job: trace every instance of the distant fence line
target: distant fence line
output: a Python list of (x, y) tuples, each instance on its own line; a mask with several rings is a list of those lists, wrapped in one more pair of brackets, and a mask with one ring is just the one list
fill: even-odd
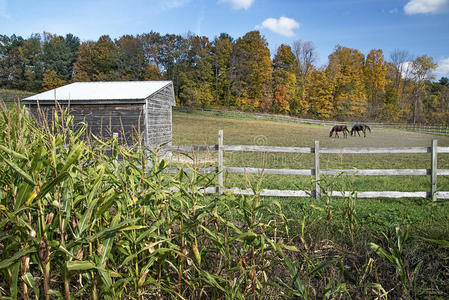
[[(440, 147), (435, 139), (429, 147), (401, 147), (371, 148), (320, 148), (319, 141), (315, 141), (315, 147), (286, 147), (242, 145), (224, 145), (223, 140), (223, 131), (219, 130), (218, 145), (183, 145), (166, 147), (171, 151), (203, 151), (214, 150), (218, 151), (218, 163), (216, 167), (202, 168), (197, 169), (202, 173), (218, 172), (218, 187), (204, 189), (205, 193), (217, 193), (229, 192), (241, 195), (250, 195), (255, 193), (250, 189), (230, 188), (224, 187), (223, 172), (246, 174), (306, 175), (315, 176), (315, 190), (310, 191), (304, 190), (275, 190), (265, 189), (259, 192), (261, 196), (293, 197), (312, 197), (319, 198), (323, 196), (320, 186), (321, 175), (335, 175), (339, 174), (361, 176), (374, 176), (383, 175), (387, 176), (406, 175), (418, 176), (427, 175), (431, 176), (429, 191), (410, 192), (390, 191), (357, 191), (357, 198), (429, 198), (433, 201), (440, 199), (449, 199), (449, 191), (437, 191), (437, 176), (449, 176), (449, 169), (437, 169), (438, 153), (449, 153), (449, 147)], [(416, 153), (420, 154), (431, 153), (431, 169), (320, 169), (320, 157), (321, 153), (340, 154), (361, 154), (400, 153)], [(247, 167), (231, 167), (225, 166), (223, 157), (224, 151), (266, 152), (285, 153), (314, 153), (314, 169), (274, 169)], [(348, 196), (353, 192), (331, 191), (329, 195), (337, 197)], [(167, 172), (177, 172), (177, 169), (168, 169)]]
[[(352, 125), (358, 122), (329, 121), (294, 117), (282, 115), (251, 112), (246, 112), (230, 110), (204, 109), (202, 111), (214, 113), (218, 115), (232, 114), (233, 115), (247, 116), (249, 115), (258, 118), (276, 121), (284, 121), (296, 123), (301, 123), (322, 125), (329, 126), (337, 124), (343, 124)], [(363, 123), (376, 128), (392, 128), (423, 133), (449, 136), (449, 125), (431, 125), (416, 123), (417, 124), (399, 123), (387, 123), (363, 122)], [(0, 100), (4, 102), (13, 103), (31, 95), (34, 93), (23, 91), (16, 91), (12, 92), (7, 90), (0, 90)], [(180, 111), (186, 110), (184, 108), (178, 108), (180, 107), (174, 109)]]
[[(338, 124), (343, 124), (352, 125), (358, 123), (363, 123), (375, 128), (391, 128), (432, 134), (441, 135), (449, 135), (449, 125), (429, 125), (425, 124), (391, 123), (365, 122), (355, 122), (351, 121), (347, 122), (341, 121), (332, 121), (301, 118), (276, 114), (272, 114), (252, 112), (246, 112), (230, 110), (203, 109), (202, 111), (209, 112), (219, 115), (224, 115), (229, 114), (239, 116), (251, 116), (257, 119), (258, 118), (267, 120), (291, 122), (294, 123), (301, 123), (331, 126)], [(182, 111), (184, 108), (176, 108), (176, 110)]]

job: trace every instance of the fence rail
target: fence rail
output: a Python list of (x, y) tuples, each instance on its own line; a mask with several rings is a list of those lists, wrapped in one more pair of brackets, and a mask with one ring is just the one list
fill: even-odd
[[(218, 187), (204, 189), (204, 193), (228, 192), (243, 195), (252, 195), (254, 191), (238, 188), (225, 188), (223, 181), (223, 173), (257, 174), (296, 175), (315, 176), (315, 190), (277, 190), (265, 189), (259, 192), (261, 196), (291, 197), (312, 197), (320, 198), (322, 194), (320, 187), (320, 175), (344, 175), (367, 176), (422, 176), (427, 175), (431, 176), (429, 191), (410, 192), (394, 191), (356, 191), (358, 198), (429, 198), (433, 201), (440, 199), (449, 199), (449, 191), (437, 191), (437, 176), (449, 176), (449, 169), (437, 169), (438, 153), (449, 153), (449, 147), (439, 147), (437, 141), (433, 139), (431, 147), (409, 147), (359, 148), (320, 148), (319, 141), (315, 141), (315, 147), (287, 147), (243, 145), (224, 145), (223, 138), (223, 131), (219, 130), (218, 145), (198, 145), (170, 146), (166, 148), (171, 151), (200, 151), (213, 150), (218, 151), (218, 167), (200, 168), (196, 170), (201, 173), (218, 172)], [(431, 169), (320, 169), (320, 157), (321, 153), (338, 154), (350, 154), (415, 153), (419, 154), (426, 153), (431, 153)], [(278, 169), (247, 167), (232, 167), (224, 165), (224, 151), (264, 152), (289, 153), (313, 153), (315, 166), (313, 169)], [(349, 196), (351, 192), (330, 191), (330, 195), (336, 197)], [(170, 172), (178, 172), (174, 168), (166, 170)]]

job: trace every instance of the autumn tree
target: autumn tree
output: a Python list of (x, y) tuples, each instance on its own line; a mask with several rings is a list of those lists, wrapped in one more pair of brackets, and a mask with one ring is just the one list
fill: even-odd
[(151, 64), (155, 66), (161, 73), (162, 67), (163, 69), (162, 62), (162, 57), (163, 40), (162, 36), (158, 32), (151, 31), (150, 33), (146, 33), (138, 36), (137, 37), (140, 41), (142, 45), (142, 50), (147, 64)]
[(333, 83), (329, 79), (329, 70), (322, 70), (312, 69), (307, 79), (306, 90), (306, 95), (309, 100), (310, 106), (310, 112), (318, 118), (323, 119), (327, 119), (334, 116), (334, 87)]
[(233, 44), (233, 38), (226, 33), (222, 33), (219, 37), (215, 38), (212, 48), (213, 64), (214, 79), (215, 97), (215, 104), (219, 104), (223, 105), (230, 106), (231, 102), (231, 87), (230, 74), (231, 68), (230, 64), (231, 60)]
[(293, 52), (295, 56), (297, 65), (295, 69), (298, 86), (299, 99), (299, 105), (294, 111), (298, 114), (308, 112), (309, 104), (306, 98), (306, 93), (308, 78), (315, 66), (314, 65), (317, 60), (317, 55), (315, 47), (311, 41), (305, 41), (298, 40), (293, 43)]
[(49, 69), (48, 69), (43, 73), (42, 91), (45, 91), (53, 89), (64, 85), (66, 82), (58, 76), (57, 72), (53, 70)]
[(165, 78), (162, 72), (161, 58), (162, 52), (163, 43), (161, 35), (159, 33), (151, 31), (151, 32), (136, 36), (138, 37), (142, 46), (142, 50), (146, 65), (145, 69), (144, 80), (160, 80)]
[(396, 122), (401, 120), (404, 114), (404, 110), (401, 106), (399, 95), (399, 90), (398, 90), (395, 82), (397, 73), (397, 68), (393, 64), (389, 62), (385, 62), (385, 91), (382, 106), (380, 111), (370, 111), (370, 116), (375, 120), (381, 121)]
[(74, 72), (73, 81), (109, 81), (120, 80), (120, 74), (118, 70), (118, 58), (119, 54), (118, 49), (109, 36), (105, 35), (100, 37), (97, 42), (90, 41), (84, 42), (80, 45), (78, 58), (74, 65)]
[(426, 90), (425, 89), (424, 80), (432, 78), (432, 71), (436, 69), (437, 65), (434, 63), (433, 58), (426, 55), (418, 56), (412, 63), (411, 68), (411, 73), (415, 82), (415, 86), (413, 90), (412, 96), (413, 100), (413, 123), (415, 123), (419, 117), (420, 113), (420, 107), (422, 99), (425, 95)]
[(380, 49), (374, 49), (369, 52), (366, 58), (364, 67), (365, 85), (367, 90), (368, 100), (373, 103), (377, 103), (380, 101), (380, 97), (385, 93), (386, 77), (386, 67), (384, 59), (383, 51)]
[(179, 98), (182, 103), (195, 106), (207, 107), (211, 103), (213, 98), (212, 87), (213, 74), (212, 67), (212, 59), (211, 52), (212, 44), (207, 37), (203, 36), (192, 35), (188, 37), (188, 51), (184, 67), (180, 73), (180, 91)]
[(271, 104), (271, 77), (272, 69), (269, 49), (267, 47), (267, 43), (264, 37), (260, 35), (259, 31), (251, 31), (246, 34), (237, 40), (234, 46), (231, 62), (231, 68), (233, 68), (233, 91), (239, 99), (239, 108), (246, 110), (260, 110), (269, 111)]
[(333, 103), (335, 112), (337, 116), (349, 116), (360, 117), (366, 112), (367, 97), (365, 91), (363, 77), (363, 68), (365, 59), (364, 55), (357, 50), (341, 46), (337, 46), (335, 51), (329, 55), (329, 64), (326, 70), (330, 80), (334, 86), (334, 96)]
[(144, 74), (144, 80), (163, 80), (163, 76), (160, 71), (158, 67), (157, 69), (157, 66), (150, 63), (148, 64), (146, 64)]
[(393, 65), (395, 69), (394, 80), (394, 85), (398, 92), (401, 92), (402, 87), (401, 86), (403, 76), (408, 77), (410, 70), (407, 63), (413, 60), (410, 54), (405, 50), (395, 49), (390, 55), (390, 61), (392, 65)]
[(292, 51), (290, 46), (282, 44), (277, 50), (277, 52), (273, 60), (273, 73), (274, 93), (273, 112), (289, 113), (291, 109), (296, 113), (298, 108), (300, 107), (299, 101), (295, 68), (297, 65), (295, 56)]

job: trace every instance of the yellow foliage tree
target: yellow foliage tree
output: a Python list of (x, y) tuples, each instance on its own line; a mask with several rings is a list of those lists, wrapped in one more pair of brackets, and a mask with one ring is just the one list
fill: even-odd
[(280, 84), (281, 85), (278, 85), (276, 90), (275, 92), (275, 96), (273, 108), (274, 112), (288, 113), (290, 109), (290, 108), (288, 100), (289, 99), (286, 87), (284, 85)]
[(334, 95), (334, 87), (332, 83), (328, 80), (328, 76), (325, 71), (313, 69), (308, 77), (306, 93), (309, 101), (310, 107), (310, 112), (320, 118), (328, 119), (333, 115), (334, 107), (333, 103)]
[(56, 72), (56, 71), (47, 69), (43, 74), (42, 91), (45, 91), (53, 89), (62, 86), (66, 83), (64, 80), (59, 78)]
[(365, 93), (363, 70), (364, 61), (365, 61), (364, 55), (357, 50), (341, 46), (337, 46), (336, 50), (329, 56), (329, 64), (326, 70), (330, 81), (334, 86), (334, 110), (336, 115), (347, 116), (352, 116), (361, 117), (366, 111), (367, 97)]
[(383, 51), (380, 49), (372, 49), (366, 58), (364, 69), (365, 81), (366, 89), (367, 87), (368, 100), (374, 103), (379, 101), (379, 96), (385, 92), (386, 80), (386, 70), (387, 68), (384, 59)]

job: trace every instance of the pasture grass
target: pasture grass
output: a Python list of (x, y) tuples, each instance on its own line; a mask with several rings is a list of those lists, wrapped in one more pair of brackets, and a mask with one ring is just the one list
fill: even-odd
[[(373, 128), (372, 133), (367, 133), (367, 137), (328, 138), (330, 127), (317, 125), (257, 120), (250, 114), (246, 120), (242, 115), (235, 116), (217, 115), (208, 112), (190, 113), (175, 111), (173, 117), (173, 145), (203, 144), (217, 144), (218, 136), (218, 130), (223, 129), (224, 133), (224, 143), (228, 145), (254, 145), (314, 147), (314, 141), (318, 139), (321, 148), (362, 147), (395, 147), (430, 146), (433, 139), (438, 139), (438, 146), (449, 146), (449, 137), (410, 132), (394, 129)], [(430, 154), (320, 154), (321, 169), (426, 169), (430, 168), (431, 158)], [(225, 166), (271, 168), (314, 169), (314, 154), (287, 153), (233, 152), (225, 151), (224, 156), (224, 162)], [(340, 176), (347, 190), (370, 191), (430, 191), (430, 176)], [(263, 188), (276, 189), (302, 189), (309, 190), (313, 180), (312, 176), (272, 175), (263, 175)], [(258, 179), (260, 175), (225, 174), (225, 187), (248, 187), (250, 183)], [(214, 165), (217, 155), (213, 150), (207, 153), (188, 153), (196, 159), (194, 164), (198, 166), (205, 166)], [(438, 176), (438, 191), (449, 191), (449, 176)], [(438, 154), (438, 168), (449, 168), (449, 154)]]

